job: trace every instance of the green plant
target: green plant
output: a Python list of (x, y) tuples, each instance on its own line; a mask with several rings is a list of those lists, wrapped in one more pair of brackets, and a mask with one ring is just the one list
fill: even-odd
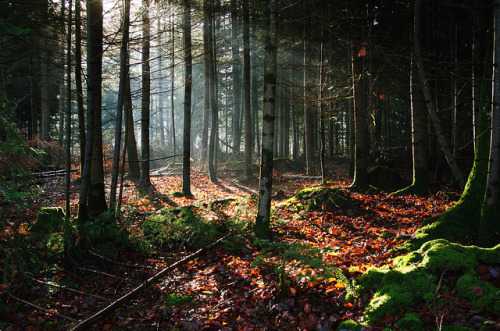
[(191, 295), (182, 295), (178, 293), (174, 293), (163, 296), (164, 307), (162, 309), (168, 311), (175, 307), (177, 307), (192, 301), (193, 299)]

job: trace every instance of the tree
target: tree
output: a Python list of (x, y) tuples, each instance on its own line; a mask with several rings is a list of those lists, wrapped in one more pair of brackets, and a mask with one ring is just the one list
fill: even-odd
[(149, 6), (149, 0), (142, 0), (142, 57), (141, 61), (142, 73), (142, 85), (141, 89), (142, 93), (141, 102), (141, 170), (140, 181), (141, 185), (146, 186), (151, 185), (150, 174), (150, 107), (151, 102), (150, 98), (151, 90), (150, 53), (150, 29)]
[(423, 90), (425, 99), (430, 116), (432, 122), (436, 132), (440, 146), (452, 171), (453, 175), (459, 186), (463, 189), (466, 183), (465, 179), (454, 157), (442, 126), (439, 119), (435, 101), (430, 88), (425, 67), (424, 66), (421, 50), (421, 10), (421, 0), (415, 0), (414, 38), (414, 45), (415, 57), (418, 68), (420, 79), (423, 85)]
[[(369, 148), (368, 112), (368, 97), (367, 93), (368, 89), (368, 78), (366, 72), (365, 53), (360, 53), (357, 57), (353, 53), (352, 55), (353, 94), (354, 110), (354, 129), (355, 139), (354, 150), (354, 179), (350, 187), (353, 189), (362, 191), (368, 189), (369, 185), (368, 178)], [(364, 44), (362, 47), (366, 47)]]
[(122, 121), (123, 116), (124, 94), (126, 81), (129, 69), (128, 66), (128, 44), (129, 36), (130, 14), (130, 0), (124, 0), (123, 27), (123, 32), (120, 50), (120, 70), (119, 87), (116, 118), (115, 135), (115, 140), (113, 160), (113, 165), (111, 178), (110, 197), (110, 209), (114, 210), (116, 202), (116, 192), (118, 180), (119, 165), (121, 145)]
[(489, 156), (487, 182), (485, 191), (484, 200), (481, 211), (481, 220), (479, 230), (479, 237), (480, 243), (487, 247), (493, 244), (493, 230), (498, 230), (500, 227), (500, 202), (499, 187), (500, 165), (500, 65), (500, 0), (495, 0), (494, 39), (495, 43), (494, 58), (494, 63), (493, 106), (491, 120), (491, 138)]
[(252, 177), (251, 167), (252, 157), (252, 120), (250, 104), (250, 51), (250, 36), (249, 13), (249, 5), (248, 0), (243, 0), (242, 10), (243, 14), (243, 108), (245, 127), (245, 154), (244, 158), (245, 170), (245, 174), (247, 178)]
[(192, 83), (192, 52), (191, 29), (191, 0), (184, 0), (183, 27), (184, 25), (184, 59), (185, 65), (184, 84), (184, 117), (183, 140), (183, 168), (182, 191), (185, 196), (191, 196), (190, 177), (191, 165), (190, 161), (191, 153), (191, 105)]
[(218, 135), (218, 98), (217, 100), (218, 93), (217, 84), (216, 41), (214, 37), (214, 21), (213, 8), (209, 11), (210, 19), (210, 24), (209, 28), (211, 32), (209, 35), (209, 61), (210, 85), (211, 93), (210, 91), (211, 103), (211, 122), (208, 151), (208, 167), (210, 180), (214, 183), (218, 183), (215, 164), (216, 164), (216, 151), (218, 148), (218, 143), (217, 139)]
[(71, 123), (72, 123), (71, 119), (72, 107), (71, 108), (72, 99), (71, 78), (72, 78), (71, 74), (72, 72), (71, 67), (72, 63), (71, 60), (71, 56), (72, 14), (72, 0), (69, 0), (67, 22), (68, 25), (67, 29), (67, 43), (66, 62), (67, 66), (66, 79), (66, 86), (67, 90), (66, 101), (67, 102), (66, 109), (66, 146), (65, 144), (66, 152), (66, 172), (65, 179), (66, 183), (65, 188), (65, 208), (66, 218), (69, 220), (71, 214), (70, 199), (70, 185), (71, 157), (71, 147), (72, 143), (71, 136)]
[(260, 167), (259, 192), (258, 208), (254, 230), (256, 236), (263, 238), (269, 238), (271, 235), (269, 226), (270, 222), (272, 183), (273, 157), (274, 149), (274, 129), (276, 98), (276, 79), (277, 35), (277, 0), (269, 0), (267, 3), (267, 16), (265, 41), (264, 76), (264, 92), (263, 111), (262, 134), (261, 162)]
[(203, 111), (202, 121), (203, 123), (202, 131), (201, 162), (203, 168), (207, 161), (208, 143), (209, 122), (210, 114), (210, 105), (211, 101), (210, 94), (211, 89), (210, 84), (210, 57), (211, 23), (211, 0), (203, 0), (203, 7), (204, 14), (203, 21), (203, 59), (204, 81)]
[(231, 26), (232, 40), (232, 52), (233, 62), (232, 66), (233, 84), (233, 117), (232, 121), (233, 135), (233, 152), (236, 157), (240, 153), (241, 133), (240, 121), (241, 111), (241, 77), (240, 75), (241, 69), (239, 33), (239, 28), (240, 24), (239, 19), (237, 1), (235, 0), (231, 0), (231, 20), (232, 28)]
[(79, 142), (80, 148), (80, 167), (82, 172), (84, 162), (86, 141), (85, 123), (85, 119), (83, 94), (82, 71), (82, 52), (81, 37), (82, 39), (81, 30), (81, 0), (75, 0), (75, 77), (76, 93), (78, 113)]
[(410, 75), (410, 86), (412, 129), (412, 141), (413, 181), (411, 185), (394, 193), (397, 194), (405, 194), (409, 193), (424, 194), (427, 192), (429, 180), (428, 158), (427, 133), (427, 119), (426, 115), (427, 111), (421, 83), (417, 71), (418, 69), (413, 59), (412, 61)]
[(78, 217), (81, 223), (87, 219), (87, 212), (93, 215), (99, 215), (107, 209), (105, 195), (102, 144), (102, 121), (101, 117), (102, 109), (102, 93), (101, 88), (102, 84), (103, 20), (103, 11), (102, 0), (87, 2), (87, 96), (87, 136), (85, 158), (79, 202), (79, 213)]

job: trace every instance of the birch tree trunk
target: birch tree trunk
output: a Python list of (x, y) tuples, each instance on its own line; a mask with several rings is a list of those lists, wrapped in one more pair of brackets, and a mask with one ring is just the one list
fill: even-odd
[(264, 74), (264, 98), (263, 107), (262, 142), (260, 171), (258, 207), (254, 231), (256, 236), (262, 238), (270, 238), (270, 222), (272, 183), (274, 136), (275, 107), (276, 99), (276, 79), (277, 35), (277, 0), (267, 0), (267, 19), (265, 43)]

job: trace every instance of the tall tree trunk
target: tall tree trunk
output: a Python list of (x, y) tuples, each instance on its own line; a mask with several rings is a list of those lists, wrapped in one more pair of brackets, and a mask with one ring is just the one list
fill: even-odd
[(252, 2), (253, 8), (252, 12), (253, 18), (251, 21), (251, 41), (250, 45), (251, 51), (251, 61), (252, 65), (251, 74), (251, 97), (252, 117), (254, 126), (252, 135), (254, 138), (254, 148), (257, 155), (260, 153), (260, 133), (258, 117), (259, 108), (258, 83), (258, 68), (257, 64), (258, 56), (258, 52), (256, 44), (257, 37), (256, 34), (256, 2)]
[(101, 89), (102, 83), (102, 58), (103, 46), (102, 42), (103, 34), (103, 9), (101, 0), (95, 0), (97, 1), (87, 2), (87, 90), (88, 97), (87, 100), (87, 132), (86, 153), (81, 186), (80, 190), (79, 213), (79, 220), (84, 223), (89, 213), (94, 216), (99, 215), (107, 209), (105, 196), (104, 183), (103, 157), (102, 144), (102, 124), (101, 115), (102, 93)]
[(112, 173), (111, 176), (110, 199), (110, 209), (114, 211), (116, 203), (116, 193), (118, 181), (119, 165), (121, 145), (122, 124), (125, 86), (125, 81), (128, 75), (128, 44), (129, 36), (130, 14), (130, 0), (123, 0), (124, 5), (123, 24), (123, 32), (120, 50), (120, 68), (119, 87), (117, 105), (115, 132), (114, 152)]
[(254, 231), (257, 237), (264, 238), (268, 238), (271, 236), (269, 224), (270, 224), (272, 183), (274, 126), (275, 114), (276, 92), (277, 32), (277, 0), (267, 0), (267, 21), (265, 43), (264, 74), (264, 96), (263, 109), (262, 142), (259, 187), (259, 196), (257, 213)]
[[(308, 100), (309, 96), (308, 77), (310, 58), (310, 48), (306, 39), (304, 39), (303, 46), (303, 80), (304, 124), (304, 140), (305, 138), (304, 150), (306, 158), (306, 175), (313, 175), (315, 170), (314, 167), (314, 153), (315, 149), (314, 142), (314, 117)], [(306, 37), (304, 30), (304, 38)]]
[(66, 109), (66, 154), (65, 195), (65, 211), (67, 220), (71, 219), (70, 194), (70, 189), (71, 183), (70, 179), (71, 163), (71, 124), (71, 117), (72, 91), (71, 86), (72, 82), (71, 75), (72, 71), (71, 68), (72, 62), (71, 64), (72, 28), (72, 0), (69, 0), (68, 7), (67, 26), (67, 42), (66, 63), (67, 67), (66, 78), (66, 86), (67, 90), (66, 101), (67, 102)]
[(325, 165), (325, 121), (323, 95), (324, 58), (324, 32), (322, 28), (321, 33), (320, 56), (319, 86), (318, 103), (319, 107), (320, 125), (320, 158), (321, 176), (322, 180), (321, 181), (322, 185), (326, 185), (327, 181)]
[(439, 120), (436, 104), (430, 88), (429, 83), (423, 62), (420, 46), (421, 30), (421, 0), (415, 0), (414, 44), (415, 54), (421, 82), (423, 83), (423, 90), (428, 110), (438, 138), (439, 143), (453, 174), (453, 175), (459, 186), (463, 189), (466, 183), (465, 179), (453, 156), (452, 151), (446, 138), (444, 130)]
[(242, 8), (243, 18), (243, 109), (245, 125), (245, 155), (244, 159), (245, 167), (245, 174), (247, 178), (251, 178), (253, 175), (251, 171), (252, 155), (252, 124), (250, 90), (250, 36), (249, 13), (249, 0), (243, 0)]
[[(51, 141), (50, 132), (50, 95), (49, 70), (50, 64), (49, 45), (46, 43), (42, 43), (40, 55), (41, 87), (41, 140), (46, 141)], [(43, 27), (42, 29), (43, 33), (48, 34), (48, 27)], [(48, 15), (48, 13), (44, 13), (41, 15)]]
[(82, 172), (84, 162), (86, 146), (85, 117), (83, 94), (82, 71), (82, 49), (81, 40), (82, 36), (81, 31), (81, 0), (75, 0), (75, 79), (76, 91), (78, 114), (79, 137), (80, 153), (80, 167)]
[(163, 35), (164, 31), (162, 25), (162, 17), (160, 11), (160, 6), (157, 6), (157, 15), (158, 51), (158, 74), (157, 81), (158, 91), (157, 91), (159, 127), (160, 135), (160, 145), (165, 145), (166, 142), (165, 139), (164, 102), (163, 91), (162, 91), (164, 79), (163, 81)]
[[(58, 97), (58, 103), (59, 101), (58, 110), (59, 119), (58, 124), (58, 145), (60, 148), (58, 152), (57, 162), (58, 164), (63, 163), (64, 157), (62, 150), (64, 145), (64, 138), (65, 130), (64, 132), (65, 112), (65, 92), (65, 66), (66, 62), (65, 47), (66, 47), (65, 42), (62, 38), (58, 44), (61, 53), (61, 57), (59, 62), (58, 73), (59, 74), (58, 81), (59, 92)], [(65, 21), (66, 4), (66, 0), (61, 0), (61, 8), (60, 17), (61, 23)], [(65, 36), (66, 33), (64, 24), (61, 24), (60, 36)]]
[(209, 54), (210, 72), (211, 104), (211, 126), (208, 151), (208, 167), (210, 180), (214, 183), (218, 183), (216, 171), (216, 152), (218, 148), (218, 99), (217, 78), (216, 47), (216, 43), (214, 30), (215, 26), (214, 22), (213, 7), (210, 11), (210, 38), (209, 42), (210, 48)]
[[(177, 154), (176, 134), (175, 123), (175, 97), (174, 99), (175, 91), (175, 19), (174, 6), (172, 6), (171, 21), (171, 62), (172, 60), (171, 67), (171, 90), (170, 96), (171, 106), (170, 104), (171, 112), (171, 136), (173, 152), (174, 156)], [(175, 165), (175, 156), (172, 161)]]
[(150, 64), (150, 29), (149, 6), (149, 0), (142, 0), (142, 57), (141, 61), (142, 73), (142, 85), (141, 89), (142, 93), (141, 102), (141, 170), (140, 181), (141, 185), (146, 186), (151, 185), (150, 176), (150, 104), (151, 103), (150, 96), (151, 92), (150, 85), (151, 81)]
[(203, 170), (207, 161), (208, 145), (209, 120), (210, 116), (210, 93), (211, 89), (210, 84), (210, 44), (211, 36), (210, 38), (211, 30), (211, 0), (204, 0), (203, 5), (204, 14), (203, 21), (203, 51), (204, 87), (203, 110), (202, 125), (202, 146), (201, 161)]
[(191, 0), (184, 0), (184, 12), (183, 16), (184, 36), (184, 60), (185, 64), (184, 91), (184, 118), (183, 141), (183, 170), (182, 191), (185, 196), (192, 196), (191, 189), (190, 175), (191, 169), (190, 159), (191, 149), (191, 105), (192, 83), (192, 53), (191, 30)]
[(368, 189), (369, 185), (368, 176), (369, 152), (369, 138), (368, 115), (368, 79), (366, 76), (366, 67), (364, 57), (359, 56), (355, 58), (353, 53), (352, 66), (353, 77), (354, 127), (355, 142), (353, 147), (354, 149), (354, 180), (350, 187), (354, 189), (362, 191)]
[[(428, 139), (427, 126), (427, 112), (425, 100), (422, 90), (422, 85), (419, 79), (418, 69), (414, 60), (412, 58), (410, 74), (410, 84), (412, 139), (413, 180), (411, 185), (396, 192), (396, 194), (403, 194), (410, 193), (423, 194), (427, 193), (429, 180), (428, 157), (428, 148), (427, 143)], [(411, 56), (414, 56), (413, 51)]]
[[(127, 154), (128, 166), (128, 174), (130, 178), (136, 180), (140, 178), (140, 170), (138, 153), (137, 144), (135, 136), (135, 130), (133, 114), (133, 107), (131, 93), (130, 78), (130, 74), (127, 70), (127, 73), (125, 82), (124, 99), (125, 121), (125, 130)], [(127, 67), (130, 67), (129, 60), (127, 57)]]
[(232, 123), (233, 133), (233, 152), (235, 156), (238, 156), (240, 152), (241, 136), (241, 128), (240, 124), (241, 120), (241, 99), (242, 95), (241, 90), (241, 69), (240, 50), (239, 52), (240, 45), (239, 38), (240, 22), (238, 12), (238, 5), (236, 0), (231, 0), (231, 4), (232, 42), (233, 72), (233, 119)]
[(482, 207), (481, 219), (479, 231), (479, 239), (481, 244), (485, 246), (489, 246), (493, 244), (493, 232), (500, 229), (500, 200), (499, 187), (500, 165), (500, 0), (495, 0), (494, 5), (495, 24), (494, 33), (495, 48), (494, 53), (494, 63), (493, 106), (491, 120), (491, 138), (489, 156), (487, 183), (484, 200)]

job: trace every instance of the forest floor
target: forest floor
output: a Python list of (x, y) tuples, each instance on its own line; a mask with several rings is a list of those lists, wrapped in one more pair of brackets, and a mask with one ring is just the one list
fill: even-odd
[[(166, 208), (194, 205), (196, 215), (208, 222), (224, 224), (228, 220), (249, 226), (240, 226), (239, 235), (227, 240), (172, 270), (137, 296), (95, 323), (91, 329), (114, 330), (334, 330), (343, 319), (361, 319), (364, 303), (347, 302), (345, 296), (354, 278), (373, 266), (391, 265), (396, 254), (391, 250), (412, 236), (423, 219), (441, 213), (455, 204), (460, 195), (445, 188), (437, 188), (426, 196), (392, 196), (384, 192), (365, 194), (349, 192), (346, 188), (350, 182), (344, 181), (345, 166), (329, 166), (330, 185), (342, 188), (355, 202), (351, 207), (333, 211), (323, 210), (307, 212), (282, 203), (304, 188), (319, 186), (319, 178), (300, 177), (285, 166), (277, 168), (274, 174), (274, 189), (276, 196), (272, 223), (273, 243), (260, 243), (253, 238), (251, 225), (255, 216), (258, 181), (242, 182), (242, 173), (220, 169), (218, 186), (211, 183), (206, 174), (194, 172), (192, 176), (193, 198), (178, 197), (173, 193), (181, 190), (181, 177), (178, 173), (152, 176), (153, 185), (149, 191), (139, 190), (132, 181), (126, 181), (122, 200), (124, 213), (121, 225), (135, 238), (143, 236), (144, 225), (151, 216)], [(106, 258), (95, 255), (70, 263), (61, 256), (46, 257), (43, 249), (38, 251), (37, 261), (43, 267), (27, 281), (28, 272), (21, 279), (19, 265), (13, 268), (3, 253), (0, 267), (8, 276), (0, 286), (0, 330), (69, 329), (129, 292), (160, 271), (193, 252), (196, 245), (193, 233), (181, 233), (176, 242), (166, 237), (163, 246), (158, 232), (154, 250), (147, 254), (135, 249), (118, 249)], [(64, 178), (52, 177), (41, 181), (38, 197), (23, 210), (7, 204), (1, 206), (6, 218), (0, 243), (3, 250), (13, 251), (24, 235), (29, 236), (28, 227), (35, 221), (37, 210), (42, 206), (64, 206)], [(484, 311), (472, 310), (464, 305), (446, 313), (446, 321), (461, 321), (484, 317), (494, 319)], [(412, 309), (421, 313), (427, 329), (436, 329), (436, 315), (422, 305)], [(371, 329), (391, 327), (398, 316), (389, 316)], [(71, 208), (76, 214), (78, 184), (72, 187)]]

